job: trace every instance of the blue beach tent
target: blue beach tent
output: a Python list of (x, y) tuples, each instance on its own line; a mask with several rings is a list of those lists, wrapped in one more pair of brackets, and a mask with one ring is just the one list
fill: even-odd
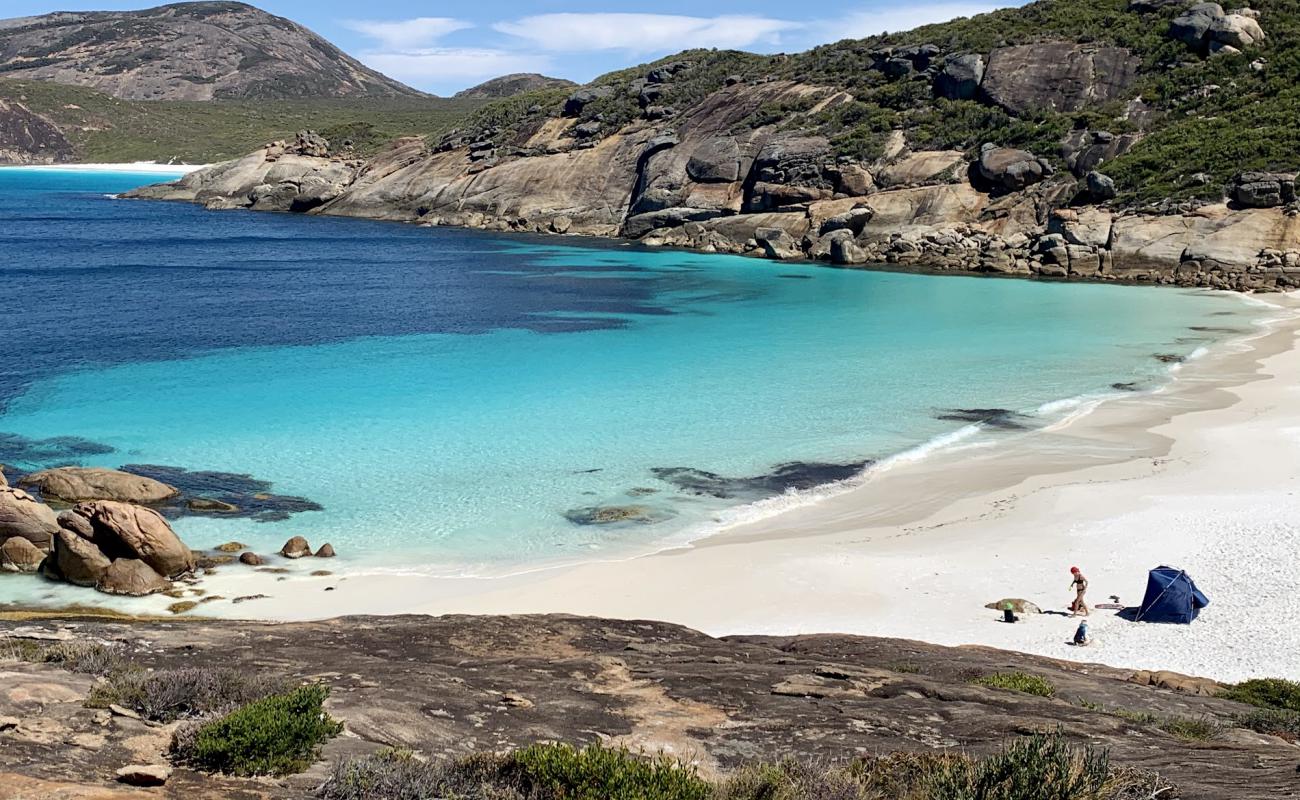
[(1145, 597), (1134, 618), (1135, 621), (1162, 623), (1190, 624), (1209, 603), (1208, 598), (1198, 590), (1193, 580), (1185, 571), (1167, 566), (1162, 566), (1150, 571)]

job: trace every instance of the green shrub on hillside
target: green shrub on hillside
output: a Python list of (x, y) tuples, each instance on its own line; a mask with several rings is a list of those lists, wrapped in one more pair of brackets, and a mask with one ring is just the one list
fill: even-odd
[(975, 679), (972, 683), (986, 687), (1002, 689), (1043, 697), (1051, 697), (1055, 695), (1055, 688), (1049, 681), (1042, 677), (1017, 671), (1005, 673), (995, 673)]
[(342, 731), (342, 725), (333, 720), (322, 708), (329, 691), (323, 685), (310, 685), (261, 699), (197, 728), (191, 735), (177, 737), (173, 749), (177, 759), (202, 770), (244, 776), (293, 774), (306, 769), (316, 758), (320, 745)]
[(1253, 679), (1227, 687), (1220, 695), (1223, 698), (1267, 709), (1279, 709), (1300, 712), (1300, 683), (1282, 679)]

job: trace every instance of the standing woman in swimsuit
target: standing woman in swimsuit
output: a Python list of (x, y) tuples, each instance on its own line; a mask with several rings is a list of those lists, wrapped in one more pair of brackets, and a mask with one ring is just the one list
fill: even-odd
[(1071, 572), (1073, 576), (1073, 580), (1071, 586), (1076, 592), (1076, 597), (1071, 606), (1071, 610), (1074, 615), (1088, 615), (1089, 611), (1085, 599), (1085, 594), (1088, 587), (1088, 582), (1085, 576), (1081, 572), (1078, 567), (1072, 567)]

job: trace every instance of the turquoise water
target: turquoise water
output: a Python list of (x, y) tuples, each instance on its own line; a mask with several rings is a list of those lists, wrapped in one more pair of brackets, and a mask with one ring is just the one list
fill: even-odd
[[(797, 485), (852, 473), (863, 462), (888, 458), (969, 426), (953, 409), (1009, 409), (1027, 417), (998, 416), (978, 435), (1001, 436), (1050, 421), (1054, 401), (1110, 391), (1117, 382), (1153, 387), (1169, 373), (1156, 354), (1186, 354), (1248, 326), (1252, 309), (1235, 297), (1180, 290), (851, 271), (613, 245), (570, 247), (555, 239), (525, 239), (355, 221), (204, 211), (189, 206), (109, 200), (104, 194), (141, 181), (131, 176), (13, 177), (0, 173), (0, 213), (8, 216), (0, 241), (10, 254), (0, 276), (25, 299), (0, 302), (0, 324), (22, 356), (0, 364), (0, 433), (27, 444), (20, 470), (66, 460), (95, 465), (149, 464), (247, 474), (322, 506), (278, 521), (182, 517), (175, 527), (196, 547), (236, 538), (267, 550), (295, 533), (332, 544), (352, 564), (442, 573), (491, 572), (543, 561), (618, 553), (696, 534), (790, 482), (710, 480), (661, 470), (686, 467), (733, 479), (768, 476), (787, 463)], [(580, 508), (634, 505), (645, 519), (608, 525), (581, 524)], [(29, 443), (65, 437), (92, 444), (75, 452), (40, 453)]]

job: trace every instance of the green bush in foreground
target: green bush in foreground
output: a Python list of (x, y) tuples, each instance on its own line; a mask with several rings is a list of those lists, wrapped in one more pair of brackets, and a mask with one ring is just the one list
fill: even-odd
[(836, 765), (789, 761), (748, 765), (715, 782), (705, 781), (690, 767), (672, 759), (647, 757), (598, 745), (582, 748), (553, 744), (538, 745), (502, 755), (479, 755), (443, 764), (423, 762), (408, 752), (389, 751), (340, 763), (315, 795), (322, 800), (647, 800), (1129, 800), (1163, 795), (1172, 788), (1153, 773), (1111, 768), (1106, 752), (1072, 746), (1059, 734), (1041, 734), (1015, 741), (998, 754), (981, 759), (950, 752), (895, 753)]
[(613, 749), (595, 745), (580, 749), (561, 744), (532, 745), (516, 752), (512, 755), (513, 767), (525, 788), (543, 797), (571, 800), (704, 800), (711, 796), (711, 787), (689, 766), (668, 757), (644, 758), (623, 749)]
[(1279, 679), (1253, 679), (1227, 687), (1220, 695), (1223, 698), (1268, 709), (1279, 709), (1300, 712), (1300, 683)]
[(1001, 753), (979, 761), (955, 761), (939, 769), (929, 780), (927, 800), (1102, 800), (1112, 780), (1107, 752), (1071, 746), (1060, 735), (1034, 735), (1011, 744)]
[(179, 734), (172, 747), (178, 759), (202, 770), (243, 776), (292, 774), (306, 769), (315, 759), (321, 744), (341, 732), (343, 726), (324, 713), (323, 704), (329, 693), (324, 685), (309, 685), (257, 700), (217, 720), (203, 724), (186, 737)]
[(1056, 689), (1047, 679), (1019, 671), (1004, 673), (995, 673), (975, 679), (973, 683), (977, 685), (1014, 691), (1042, 697), (1054, 697)]

